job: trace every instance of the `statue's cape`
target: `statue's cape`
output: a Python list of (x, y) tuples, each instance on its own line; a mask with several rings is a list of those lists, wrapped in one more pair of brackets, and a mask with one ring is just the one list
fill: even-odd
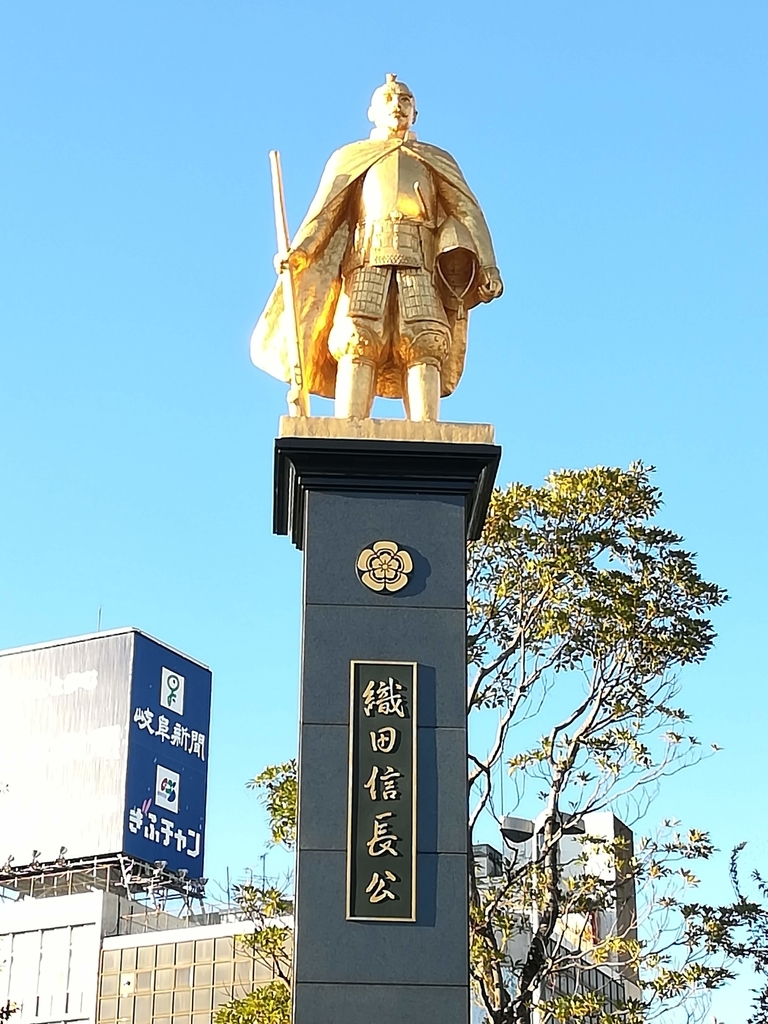
[[(474, 236), (473, 225), (478, 214), (482, 221), (482, 213), (455, 160), (445, 150), (414, 140), (388, 139), (361, 141), (344, 146), (331, 156), (323, 173), (318, 190), (292, 242), (292, 248), (300, 248), (317, 218), (338, 198), (343, 204), (342, 193), (347, 192), (373, 164), (399, 147), (418, 159), (462, 193), (471, 215), (444, 233), (446, 240), (442, 248), (446, 251), (462, 244), (477, 256), (481, 245)], [(305, 387), (310, 393), (331, 398), (335, 393), (336, 361), (329, 355), (327, 343), (341, 286), (341, 266), (349, 239), (350, 226), (348, 217), (344, 215), (329, 242), (303, 271), (294, 273), (294, 287)], [(291, 381), (295, 331), (285, 314), (282, 287), (278, 281), (252, 333), (250, 347), (252, 363), (280, 380)], [(450, 351), (442, 369), (442, 394), (447, 396), (455, 389), (464, 367), (466, 348), (468, 315), (458, 316), (449, 294), (445, 305), (453, 338)], [(402, 398), (402, 390), (398, 374), (381, 374), (377, 392), (384, 397)], [(467, 310), (479, 302), (475, 286), (463, 300)], [(438, 231), (437, 259), (441, 256), (440, 235)]]

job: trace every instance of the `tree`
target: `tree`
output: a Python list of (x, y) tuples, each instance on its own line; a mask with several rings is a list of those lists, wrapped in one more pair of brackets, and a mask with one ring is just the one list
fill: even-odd
[[(680, 536), (654, 523), (662, 497), (651, 481), (653, 469), (636, 462), (626, 470), (604, 467), (552, 473), (540, 489), (518, 484), (494, 492), (482, 539), (468, 548), (468, 711), (473, 735), (488, 735), (481, 723), (493, 719), (493, 737), (469, 756), (470, 832), (474, 841), (493, 819), (500, 824), (496, 779), (502, 767), (510, 773), (517, 804), (539, 806), (535, 838), (526, 855), (508, 858), (497, 877), (471, 880), (471, 982), (491, 1024), (584, 1020), (612, 1024), (644, 1021), (724, 982), (731, 976), (724, 947), (691, 926), (696, 916), (686, 912), (685, 892), (697, 882), (690, 864), (714, 852), (708, 834), (694, 829), (684, 832), (672, 821), (633, 848), (624, 834), (588, 833), (586, 823), (602, 810), (638, 817), (663, 777), (697, 761), (703, 754), (698, 739), (686, 733), (688, 716), (676, 702), (679, 669), (703, 661), (716, 636), (707, 614), (727, 599), (724, 590), (702, 579)], [(294, 838), (295, 776), (282, 764), (253, 780), (265, 791), (275, 839)], [(631, 998), (617, 1003), (579, 981), (603, 963), (613, 963), (630, 983)], [(615, 917), (624, 893), (640, 891), (637, 913)], [(534, 722), (540, 738), (512, 745), (511, 729), (531, 730)], [(593, 922), (613, 911), (614, 925), (600, 936)]]
[[(682, 835), (672, 827), (630, 851), (623, 840), (583, 835), (569, 871), (560, 856), (569, 827), (600, 810), (626, 809), (633, 796), (637, 813), (660, 779), (701, 756), (697, 739), (685, 734), (686, 712), (675, 704), (678, 669), (703, 660), (716, 635), (707, 614), (726, 599), (725, 591), (703, 580), (679, 535), (654, 524), (662, 495), (651, 483), (652, 468), (635, 463), (627, 470), (602, 468), (552, 473), (542, 488), (515, 485), (494, 494), (482, 540), (470, 548), (468, 587), (470, 679), (468, 705), (469, 716), (495, 711), (499, 718), (495, 739), (484, 753), (470, 753), (470, 830), (475, 831), (487, 810), (493, 812), (493, 773), (508, 748), (509, 731), (529, 714), (546, 725), (542, 737), (512, 755), (507, 764), (520, 798), (533, 788), (542, 810), (535, 855), (510, 863), (497, 883), (472, 889), (472, 980), (492, 1024), (529, 1023), (536, 1002), (540, 1019), (643, 1020), (692, 992), (722, 983), (728, 973), (699, 946), (691, 946), (681, 911), (674, 936), (669, 914), (680, 906), (671, 884), (695, 885), (689, 862), (713, 852), (707, 834), (694, 830)], [(581, 991), (557, 995), (559, 974), (584, 972), (600, 961), (612, 961), (637, 982), (637, 998), (613, 1019), (603, 999)], [(635, 884), (643, 893), (642, 916), (599, 939), (585, 935), (588, 917), (617, 906), (620, 887)], [(526, 952), (511, 964), (506, 951), (519, 932), (530, 933)], [(565, 941), (579, 919), (584, 922), (578, 942)], [(638, 924), (644, 924), (645, 943), (636, 938)]]
[(768, 1024), (768, 883), (760, 871), (754, 870), (750, 876), (757, 890), (758, 900), (752, 899), (746, 894), (739, 872), (738, 859), (746, 844), (742, 842), (732, 853), (730, 871), (737, 902), (729, 907), (720, 909), (716, 919), (722, 929), (723, 923), (727, 927), (730, 942), (728, 950), (729, 954), (739, 961), (749, 963), (762, 981), (760, 988), (756, 989), (752, 1015), (747, 1024)]
[(282, 981), (273, 981), (256, 989), (241, 999), (235, 999), (215, 1012), (214, 1017), (215, 1024), (290, 1024), (290, 988)]
[[(250, 993), (244, 998), (231, 1000), (214, 1014), (215, 1024), (290, 1024), (290, 993), (292, 958), (292, 932), (289, 921), (293, 912), (293, 903), (280, 887), (265, 884), (259, 887), (250, 883), (234, 886), (234, 898), (243, 917), (254, 924), (254, 931), (237, 937), (239, 941), (262, 967), (271, 974), (273, 980)], [(291, 849), (295, 842), (296, 830), (297, 782), (295, 759), (282, 764), (268, 767), (248, 783), (248, 788), (256, 789), (262, 794), (269, 817), (272, 841)]]
[(689, 903), (683, 909), (687, 923), (687, 930), (696, 942), (712, 951), (725, 951), (729, 961), (749, 965), (762, 983), (754, 990), (753, 1011), (746, 1024), (768, 1024), (768, 883), (759, 870), (753, 870), (750, 875), (756, 893), (752, 897), (747, 893), (740, 869), (739, 860), (747, 843), (741, 843), (732, 851), (730, 863), (730, 876), (735, 896), (733, 903), (716, 906), (699, 903)]
[(768, 1024), (768, 882), (760, 871), (756, 869), (751, 872), (751, 879), (757, 890), (758, 900), (747, 896), (739, 871), (738, 859), (747, 844), (743, 843), (734, 849), (731, 859), (730, 871), (731, 879), (736, 896), (736, 902), (727, 908), (720, 908), (716, 919), (721, 928), (725, 925), (728, 929), (729, 941), (728, 952), (734, 959), (750, 965), (761, 980), (761, 985), (754, 993), (753, 1013), (747, 1024)]

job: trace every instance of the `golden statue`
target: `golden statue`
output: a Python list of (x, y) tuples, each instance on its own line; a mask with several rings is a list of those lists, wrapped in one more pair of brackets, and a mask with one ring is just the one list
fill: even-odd
[(284, 239), (275, 264), (281, 277), (251, 337), (251, 359), (256, 366), (292, 384), (288, 405), (292, 415), (308, 414), (308, 393), (335, 398), (335, 417), (369, 418), (374, 396), (403, 399), (408, 420), (437, 421), (440, 397), (453, 393), (464, 367), (469, 309), (500, 296), (503, 289), (485, 216), (453, 158), (442, 149), (417, 141), (411, 128), (417, 117), (414, 96), (407, 86), (389, 75), (373, 96), (368, 116), (375, 126), (369, 139), (344, 146), (329, 159), (316, 195), (289, 249), (276, 153), (273, 159), (278, 230)]

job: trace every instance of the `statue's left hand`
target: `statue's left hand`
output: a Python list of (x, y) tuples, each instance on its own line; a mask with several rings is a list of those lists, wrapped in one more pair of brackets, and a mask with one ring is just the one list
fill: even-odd
[(478, 294), (482, 302), (489, 302), (501, 295), (503, 291), (503, 284), (498, 267), (493, 266), (481, 268), (479, 277)]

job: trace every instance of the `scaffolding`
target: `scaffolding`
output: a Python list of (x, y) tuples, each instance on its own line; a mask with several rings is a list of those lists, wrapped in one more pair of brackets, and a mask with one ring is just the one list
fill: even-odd
[(207, 910), (204, 902), (207, 879), (189, 879), (184, 872), (169, 872), (164, 861), (148, 862), (119, 853), (72, 859), (63, 856), (52, 862), (35, 862), (17, 867), (8, 862), (0, 868), (0, 900), (35, 899), (69, 895), (102, 890), (119, 898), (121, 910), (118, 933), (161, 930), (166, 928), (214, 922), (220, 919), (220, 913)]

